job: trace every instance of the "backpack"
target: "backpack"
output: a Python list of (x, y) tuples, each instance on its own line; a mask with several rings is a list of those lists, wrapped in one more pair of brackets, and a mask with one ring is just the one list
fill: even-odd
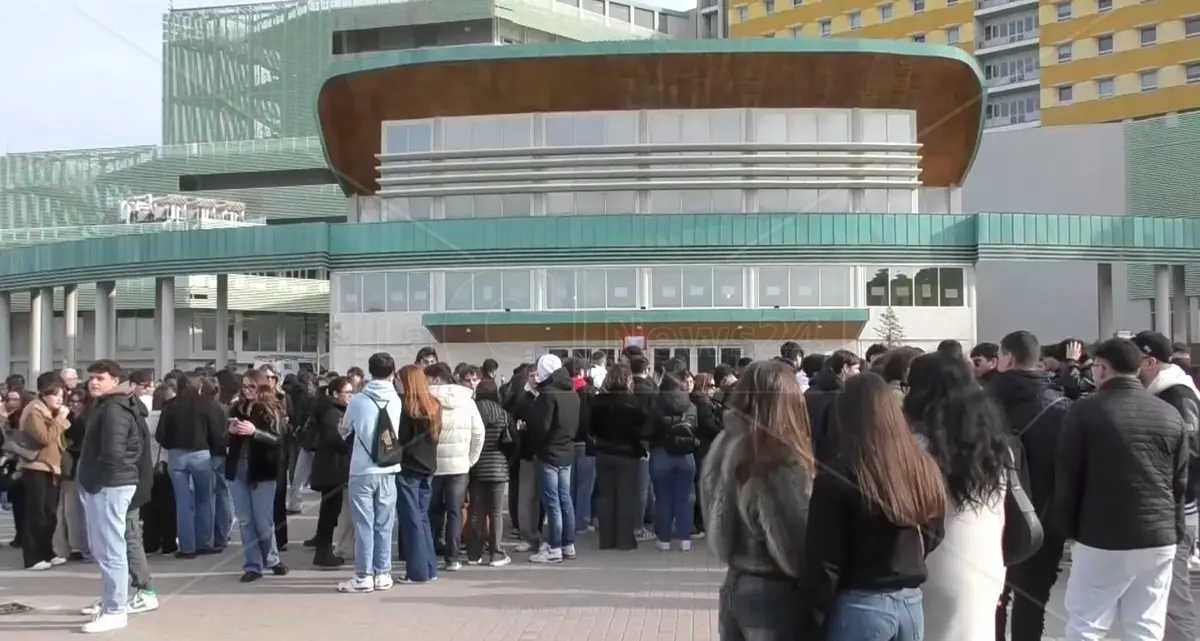
[(363, 445), (370, 455), (373, 462), (380, 467), (390, 467), (400, 464), (403, 453), (403, 448), (399, 442), (397, 433), (392, 423), (390, 415), (386, 410), (388, 402), (381, 404), (372, 399), (378, 410), (375, 435), (370, 448)]
[(698, 448), (699, 442), (695, 435), (695, 431), (692, 425), (688, 423), (686, 416), (679, 416), (668, 419), (670, 423), (665, 433), (663, 449), (667, 454), (679, 456), (694, 454)]

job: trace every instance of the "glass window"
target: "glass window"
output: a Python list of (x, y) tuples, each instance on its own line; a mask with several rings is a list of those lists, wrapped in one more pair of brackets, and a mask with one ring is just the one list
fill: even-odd
[(424, 220), (431, 218), (432, 199), (428, 197), (422, 197), (404, 198), (384, 198), (384, 221), (414, 220)]
[(358, 197), (359, 222), (368, 223), (379, 222), (381, 219), (381, 212), (382, 206), (380, 197), (368, 196)]
[(650, 213), (658, 214), (673, 213), (681, 213), (681, 208), (682, 200), (680, 191), (668, 190), (650, 190)]
[(682, 305), (681, 272), (680, 268), (664, 267), (656, 267), (651, 270), (652, 297), (651, 302), (652, 307), (659, 308), (678, 308)]
[(447, 196), (443, 198), (444, 213), (444, 217), (448, 219), (469, 218), (473, 217), (474, 209), (474, 201), (472, 196), (466, 196), (457, 195), (453, 196)]
[(1064, 86), (1057, 87), (1058, 100), (1062, 103), (1072, 102), (1073, 96), (1073, 86), (1069, 85)]
[(545, 126), (544, 146), (551, 147), (570, 146), (574, 145), (573, 126), (570, 115), (566, 114), (545, 115), (544, 128)]
[(386, 272), (368, 272), (361, 275), (362, 283), (362, 311), (366, 313), (386, 311), (388, 294)]
[(893, 15), (892, 6), (891, 4), (884, 4), (879, 7), (879, 16), (881, 22), (887, 22), (891, 20)]
[(548, 309), (574, 309), (576, 296), (575, 272), (571, 270), (557, 269), (547, 269), (546, 274), (546, 305)]
[(472, 278), (473, 292), (473, 310), (497, 310), (502, 308), (502, 289), (503, 279), (500, 271), (480, 271), (474, 273)]
[(861, 13), (857, 11), (849, 13), (849, 27), (852, 31), (861, 29)]
[(866, 305), (872, 307), (885, 307), (889, 305), (888, 289), (889, 290), (888, 268), (881, 268), (876, 271), (873, 277), (866, 282)]
[(758, 305), (763, 308), (784, 307), (789, 307), (789, 270), (785, 267), (760, 267), (758, 271)]
[(431, 274), (428, 272), (410, 272), (408, 275), (408, 297), (409, 311), (413, 312), (424, 311), (431, 311), (432, 307), (432, 299)]
[(605, 117), (600, 114), (574, 114), (573, 119), (574, 128), (573, 137), (573, 146), (597, 146), (605, 144)]
[(1184, 25), (1185, 37), (1188, 38), (1196, 37), (1200, 36), (1200, 16), (1186, 18), (1184, 21)]
[(577, 271), (577, 295), (578, 307), (582, 309), (602, 309), (607, 307), (607, 275), (604, 269), (583, 269)]
[(138, 349), (137, 340), (138, 333), (137, 318), (129, 317), (118, 315), (117, 322), (117, 349), (123, 351), (132, 351)]
[(417, 153), (430, 151), (432, 146), (432, 126), (428, 123), (418, 123), (408, 124), (401, 123), (387, 125), (386, 148), (384, 153)]
[(617, 145), (636, 144), (638, 140), (638, 117), (636, 113), (615, 113), (606, 115), (606, 123), (605, 142), (610, 145)]
[(279, 326), (277, 317), (270, 315), (246, 315), (243, 320), (243, 351), (262, 351), (273, 352), (279, 350), (278, 340)]
[(1107, 35), (1097, 36), (1097, 46), (1098, 54), (1102, 55), (1113, 53), (1114, 43), (1113, 35), (1109, 34)]
[(952, 45), (958, 45), (960, 41), (960, 31), (958, 26), (947, 27), (945, 31), (947, 44)]
[(964, 268), (939, 268), (939, 283), (940, 305), (944, 307), (960, 307), (965, 305), (964, 285), (965, 281)]
[(453, 151), (472, 150), (474, 142), (474, 130), (473, 125), (470, 121), (450, 118), (442, 121), (443, 150)]
[(744, 118), (744, 111), (739, 109), (729, 109), (710, 112), (710, 133), (708, 141), (716, 143), (735, 143), (745, 141), (746, 133)]
[(502, 141), (502, 147), (508, 149), (516, 149), (532, 147), (532, 117), (523, 117), (518, 119), (507, 119), (501, 122), (500, 130)]
[(915, 305), (919, 307), (935, 307), (939, 305), (938, 268), (924, 268), (917, 271), (914, 279), (915, 297)]
[[(204, 314), (196, 313), (193, 316), (193, 336), (199, 339), (197, 348), (197, 341), (193, 340), (193, 348), (202, 351), (212, 351), (216, 349), (216, 343), (215, 338), (216, 326), (215, 317)], [(228, 343), (231, 347), (232, 342)]]
[(1057, 56), (1058, 62), (1063, 63), (1071, 61), (1073, 56), (1073, 43), (1066, 43), (1058, 46), (1057, 51)]
[(283, 351), (295, 353), (303, 351), (303, 336), (306, 317), (280, 316), (278, 318), (284, 341)]
[(815, 267), (804, 266), (802, 267), (791, 267), (790, 272), (790, 293), (789, 306), (794, 307), (816, 307), (820, 305), (820, 287), (819, 268)]
[(502, 278), (502, 307), (507, 310), (527, 310), (532, 308), (531, 270), (505, 270), (501, 272)]
[(1113, 5), (1111, 0), (1096, 0), (1097, 12), (1100, 13), (1106, 12), (1111, 10)]
[(743, 307), (745, 303), (743, 269), (738, 267), (719, 267), (712, 270), (713, 291), (714, 307)]
[(360, 299), (361, 295), (361, 276), (356, 273), (343, 273), (338, 275), (339, 305), (338, 309), (342, 313), (359, 313), (362, 311)]
[(890, 271), (890, 305), (894, 307), (909, 307), (913, 306), (913, 281), (912, 276), (915, 270), (907, 268), (892, 268)]
[(616, 268), (606, 270), (607, 292), (607, 307), (611, 309), (631, 309), (637, 307), (637, 270), (633, 268)]
[(472, 273), (467, 271), (446, 271), (444, 275), (445, 309), (449, 311), (469, 311), (473, 309), (472, 298)]
[(1140, 87), (1141, 91), (1152, 91), (1158, 88), (1158, 70), (1151, 70), (1149, 71), (1144, 71), (1139, 74)]
[(391, 272), (387, 274), (387, 311), (392, 312), (408, 312), (408, 276), (407, 272)]
[(1069, 20), (1072, 16), (1072, 6), (1070, 2), (1060, 2), (1055, 5), (1056, 11), (1056, 17), (1058, 21)]
[(1200, 83), (1200, 63), (1189, 63), (1185, 68), (1186, 84), (1193, 84)]
[(609, 192), (604, 192), (606, 213), (613, 214), (631, 214), (636, 212), (637, 208), (637, 193), (633, 191), (611, 191)]
[(682, 307), (690, 307), (707, 308), (713, 306), (713, 269), (702, 267), (686, 267), (680, 269), (681, 276), (682, 294), (681, 303)]
[(820, 304), (825, 307), (850, 307), (852, 295), (852, 268), (840, 266), (821, 267), (819, 275), (820, 283)]
[(829, 37), (832, 32), (832, 27), (831, 20), (826, 19), (819, 22), (819, 32), (821, 37)]
[(1157, 40), (1157, 26), (1149, 26), (1141, 28), (1140, 33), (1140, 42), (1141, 46), (1149, 46), (1155, 44)]
[(1097, 91), (1100, 98), (1107, 98), (1115, 95), (1115, 83), (1113, 78), (1106, 78), (1097, 80)]
[(518, 217), (531, 216), (533, 209), (533, 196), (529, 193), (516, 193), (512, 194), (505, 194), (500, 197), (499, 215), (506, 217)]
[(913, 13), (920, 13), (925, 11), (925, 0), (912, 0)]

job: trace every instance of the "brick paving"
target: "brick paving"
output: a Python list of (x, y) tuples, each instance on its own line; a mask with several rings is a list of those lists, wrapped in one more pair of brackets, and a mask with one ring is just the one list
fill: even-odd
[[(397, 585), (386, 593), (338, 595), (333, 587), (350, 573), (313, 570), (310, 553), (298, 545), (315, 528), (315, 516), (300, 516), (289, 520), (293, 546), (282, 556), (293, 570), (287, 577), (269, 577), (250, 585), (239, 584), (241, 550), (234, 546), (226, 555), (185, 561), (153, 556), (151, 561), (162, 605), (158, 611), (131, 617), (130, 627), (113, 635), (130, 640), (308, 641), (381, 637), (402, 640), (468, 639), (474, 641), (702, 641), (718, 639), (716, 624), (717, 590), (725, 572), (701, 543), (691, 552), (661, 553), (644, 544), (637, 552), (599, 552), (593, 535), (585, 535), (579, 543), (579, 559), (554, 566), (533, 566), (518, 554), (507, 568), (466, 567), (458, 573), (443, 572), (437, 583), (421, 586)], [(75, 632), (85, 619), (76, 611), (96, 599), (100, 588), (96, 566), (72, 563), (40, 574), (21, 570), (20, 550), (0, 550), (0, 602), (18, 601), (37, 608), (30, 614), (0, 616), (0, 638), (24, 641), (56, 641), (79, 638)], [(1061, 638), (1062, 579), (1047, 617), (1047, 640)], [(11, 516), (0, 516), (0, 542), (12, 539)]]

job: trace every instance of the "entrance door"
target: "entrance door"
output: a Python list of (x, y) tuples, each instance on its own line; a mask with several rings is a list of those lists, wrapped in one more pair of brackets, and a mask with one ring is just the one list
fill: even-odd
[(688, 347), (660, 347), (653, 349), (653, 359), (652, 364), (656, 370), (661, 366), (665, 366), (666, 362), (672, 358), (682, 360), (690, 370), (691, 364), (695, 362), (692, 357), (692, 349)]
[(679, 359), (687, 364), (688, 370), (694, 374), (703, 373), (711, 373), (717, 365), (722, 364), (735, 365), (745, 352), (742, 345), (718, 345), (716, 346), (670, 347), (658, 347), (653, 349), (653, 361), (656, 366), (660, 363), (665, 364), (668, 359), (675, 358)]

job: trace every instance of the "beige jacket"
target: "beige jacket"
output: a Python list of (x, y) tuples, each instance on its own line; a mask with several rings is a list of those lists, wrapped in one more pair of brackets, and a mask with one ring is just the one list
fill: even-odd
[(39, 397), (30, 402), (21, 414), (20, 429), (43, 446), (34, 461), (28, 461), (21, 463), (24, 469), (48, 472), (58, 475), (62, 475), (63, 457), (65, 450), (65, 432), (69, 426), (66, 407), (61, 408), (57, 413), (52, 412)]

